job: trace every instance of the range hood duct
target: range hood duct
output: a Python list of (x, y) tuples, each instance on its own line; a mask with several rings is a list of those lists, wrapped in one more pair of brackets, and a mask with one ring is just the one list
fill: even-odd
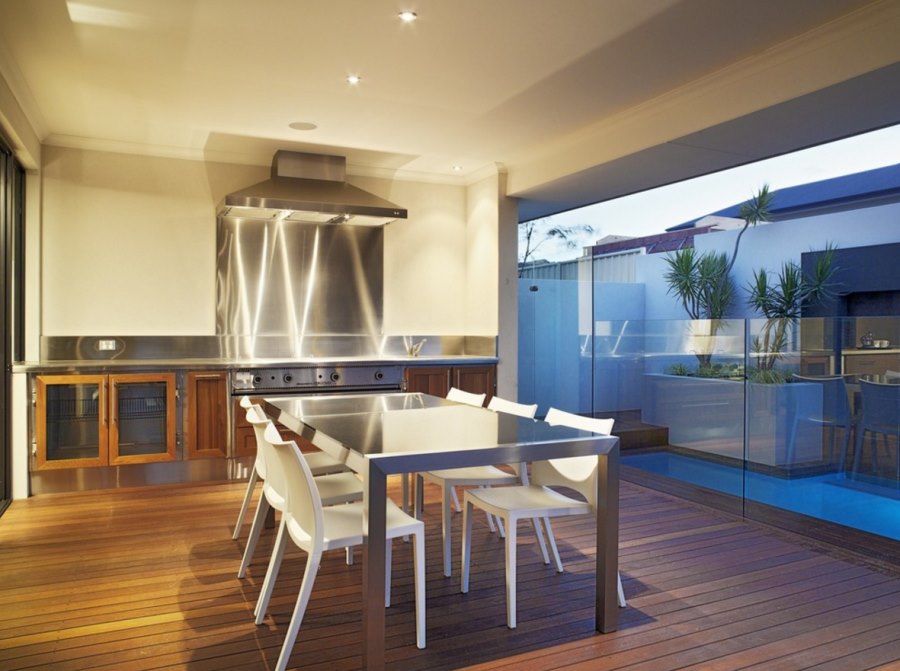
[(322, 224), (350, 223), (356, 225), (380, 226), (395, 220), (407, 218), (407, 210), (346, 182), (346, 158), (341, 156), (322, 155), (280, 150), (273, 157), (270, 179), (227, 195), (218, 209), (219, 217), (275, 220)]

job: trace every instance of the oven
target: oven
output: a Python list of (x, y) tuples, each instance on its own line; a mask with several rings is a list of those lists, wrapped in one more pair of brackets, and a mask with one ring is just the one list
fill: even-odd
[(346, 364), (342, 365), (302, 365), (267, 368), (232, 369), (230, 379), (232, 397), (248, 395), (266, 395), (279, 396), (301, 394), (323, 394), (401, 391), (403, 384), (403, 366), (391, 364)]

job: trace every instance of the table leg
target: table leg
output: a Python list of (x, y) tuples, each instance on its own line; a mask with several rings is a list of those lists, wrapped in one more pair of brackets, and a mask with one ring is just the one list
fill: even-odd
[(386, 475), (377, 466), (374, 460), (367, 460), (368, 468), (363, 475), (365, 516), (363, 534), (364, 538), (363, 595), (362, 613), (363, 639), (362, 661), (364, 670), (382, 670), (385, 666), (385, 593), (386, 509)]
[(597, 523), (596, 606), (596, 630), (603, 633), (615, 632), (618, 627), (617, 583), (618, 573), (619, 481), (619, 449), (618, 444), (608, 454), (598, 456), (597, 499)]

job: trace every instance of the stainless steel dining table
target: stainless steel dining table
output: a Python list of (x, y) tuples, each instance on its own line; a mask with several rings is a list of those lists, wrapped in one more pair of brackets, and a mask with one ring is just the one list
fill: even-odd
[(268, 415), (334, 457), (342, 460), (363, 478), (365, 504), (363, 582), (363, 666), (367, 669), (383, 669), (385, 664), (385, 517), (388, 476), (457, 467), (526, 462), (551, 458), (596, 455), (598, 459), (596, 527), (596, 581), (595, 598), (596, 630), (603, 633), (615, 631), (618, 625), (616, 593), (618, 564), (618, 484), (619, 439), (461, 404), (420, 393), (377, 393), (324, 396), (265, 397), (264, 407)]

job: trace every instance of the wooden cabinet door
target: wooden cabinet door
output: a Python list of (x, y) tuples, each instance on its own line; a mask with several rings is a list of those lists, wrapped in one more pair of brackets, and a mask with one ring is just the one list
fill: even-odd
[(409, 392), (425, 393), (440, 397), (446, 397), (451, 385), (451, 368), (444, 366), (423, 366), (421, 367), (408, 367), (405, 371), (405, 389)]
[(496, 367), (492, 365), (476, 365), (472, 366), (458, 366), (453, 369), (453, 374), (454, 386), (464, 391), (480, 394), (482, 393), (486, 394), (485, 406), (490, 400), (495, 393)]
[(241, 407), (239, 398), (234, 400), (232, 407), (234, 420), (234, 457), (240, 457), (255, 456), (257, 451), (255, 432), (251, 424), (247, 421), (246, 416), (247, 411)]
[(174, 373), (149, 373), (145, 374), (119, 374), (109, 375), (109, 465), (171, 461), (176, 460), (176, 403), (175, 398), (176, 382)]
[(204, 458), (222, 458), (227, 457), (229, 388), (226, 371), (192, 371), (187, 374), (185, 407), (186, 413), (186, 459)]
[(104, 466), (108, 464), (108, 435), (109, 421), (107, 400), (108, 380), (106, 375), (39, 375), (35, 379), (36, 395), (35, 422), (36, 454), (36, 470)]

